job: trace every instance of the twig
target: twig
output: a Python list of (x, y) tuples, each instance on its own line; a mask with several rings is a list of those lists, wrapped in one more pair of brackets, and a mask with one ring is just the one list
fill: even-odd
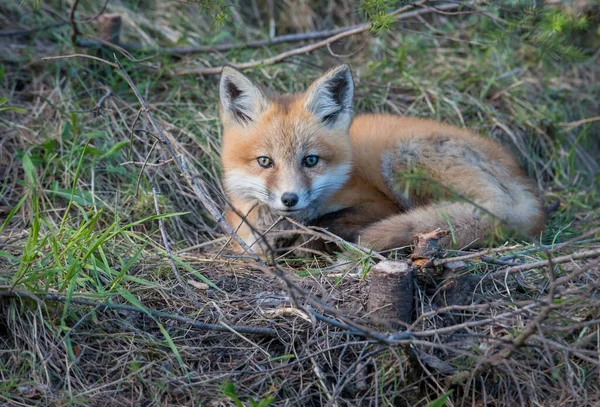
[[(481, 312), (489, 309), (503, 305), (506, 305), (506, 302), (502, 301), (484, 304), (456, 305), (452, 305), (444, 307), (423, 313), (414, 321), (409, 330), (413, 330), (417, 328), (418, 324), (431, 317), (439, 316), (439, 315), (453, 311), (477, 311)], [(529, 305), (532, 301), (528, 301), (519, 305)], [(520, 304), (511, 303), (511, 305), (518, 305)]]
[(560, 123), (560, 125), (569, 128), (567, 129), (572, 129), (581, 125), (593, 122), (600, 121), (600, 116), (594, 116), (596, 117), (592, 117), (584, 119), (571, 122), (564, 123)]
[[(142, 176), (150, 158), (152, 154), (152, 153), (159, 141), (157, 139), (152, 145), (150, 150), (149, 151), (145, 160), (142, 164), (142, 166), (139, 172), (136, 184), (135, 194), (136, 198), (138, 196), (139, 188), (141, 181)], [(152, 188), (154, 194), (154, 183)], [(155, 197), (155, 202), (156, 200), (156, 195)], [(157, 210), (158, 212), (158, 208), (157, 206)]]
[[(545, 245), (544, 247), (551, 253), (555, 252), (573, 244), (577, 244), (588, 243), (592, 242), (597, 241), (598, 238), (585, 239), (584, 238), (600, 233), (600, 226), (590, 230), (581, 235), (561, 243), (552, 245)], [(505, 261), (506, 260), (511, 260), (521, 255), (541, 250), (540, 247), (534, 247), (532, 248), (526, 249), (518, 252), (509, 254), (502, 256), (499, 260)]]
[(86, 19), (81, 21), (81, 22), (85, 23), (90, 22), (97, 19), (103, 14), (106, 9), (109, 0), (105, 0), (103, 6), (95, 16), (87, 18)]
[[(566, 346), (559, 343), (551, 340), (540, 335), (535, 335), (535, 339), (541, 342), (544, 342), (562, 351), (565, 351), (571, 353), (575, 356), (587, 362), (595, 365), (600, 368), (600, 361), (596, 358), (592, 358), (587, 356), (579, 349), (575, 349), (571, 347)], [(593, 352), (596, 354), (597, 356), (597, 352)]]
[(72, 29), (72, 32), (70, 37), (73, 45), (76, 45), (77, 41), (77, 37), (80, 32), (79, 31), (75, 18), (75, 14), (77, 6), (78, 6), (79, 0), (74, 0), (70, 10), (69, 18)]
[[(562, 284), (580, 275), (594, 267), (600, 263), (600, 258), (598, 258), (585, 266), (561, 278), (552, 280), (548, 288), (548, 293), (546, 297), (546, 304), (540, 311), (536, 318), (529, 322), (521, 332), (514, 340), (512, 346), (493, 356), (489, 363), (493, 365), (497, 364), (499, 360), (506, 360), (534, 334), (539, 329), (541, 324), (550, 314), (554, 307), (554, 298), (557, 287)], [(553, 259), (555, 263), (561, 257)], [(596, 251), (600, 256), (600, 249)], [(570, 256), (562, 256), (566, 257)]]
[[(248, 217), (250, 213), (258, 204), (256, 203), (244, 214), (242, 214), (240, 223), (235, 230), (236, 234), (238, 232), (241, 227), (245, 224), (249, 224), (248, 220), (247, 222), (247, 217)], [(233, 238), (232, 236), (229, 236), (225, 242), (214, 256), (212, 256), (212, 260), (214, 260), (219, 256), (220, 256), (225, 249), (231, 242)], [(264, 239), (264, 233), (260, 238)]]
[(307, 232), (307, 233), (320, 238), (324, 240), (328, 240), (339, 244), (343, 246), (346, 245), (351, 248), (358, 251), (367, 256), (371, 256), (380, 260), (386, 260), (386, 258), (378, 253), (367, 248), (351, 243), (336, 235), (328, 230), (324, 228), (313, 226), (305, 226), (291, 218), (285, 217), (286, 220), (294, 225)]
[(137, 112), (134, 120), (132, 125), (130, 129), (130, 135), (129, 140), (130, 138), (128, 157), (131, 161), (133, 158), (132, 159), (133, 143), (133, 139), (134, 135), (135, 127), (139, 119), (142, 112), (142, 108), (139, 108)]
[(86, 54), (82, 54), (78, 53), (79, 54), (61, 55), (62, 56), (46, 57), (42, 58), (43, 61), (55, 60), (71, 58), (80, 58), (78, 57), (92, 59), (109, 65), (115, 68), (119, 68), (119, 66), (115, 63), (113, 63), (102, 58), (101, 58)]
[[(472, 14), (472, 12), (468, 11), (448, 12), (442, 10), (439, 6), (437, 7), (433, 6), (421, 5), (419, 7), (425, 8), (426, 9), (430, 9), (435, 12), (442, 15), (446, 15), (450, 16), (457, 15)], [(458, 8), (462, 8), (463, 6), (462, 5)]]
[[(42, 7), (42, 9), (57, 18), (60, 22), (45, 25), (29, 29), (18, 30), (8, 31), (0, 31), (0, 37), (15, 36), (27, 36), (31, 34), (49, 29), (60, 27), (66, 25), (71, 25), (74, 23), (87, 23), (92, 21), (96, 19), (101, 16), (104, 12), (108, 4), (108, 0), (105, 0), (103, 7), (100, 10), (95, 16), (87, 18), (83, 20), (78, 20), (74, 18), (74, 9), (73, 14), (69, 20), (64, 19), (64, 18), (50, 8)], [(72, 7), (76, 7), (75, 3)]]
[(133, 165), (145, 167), (160, 167), (168, 164), (174, 161), (172, 159), (168, 159), (163, 161), (159, 161), (158, 163), (149, 163), (147, 162), (147, 158), (144, 162), (132, 161), (126, 161), (119, 164), (121, 166), (129, 165)]
[(450, 262), (467, 260), (475, 258), (479, 258), (489, 254), (496, 253), (513, 250), (522, 246), (520, 245), (512, 245), (514, 246), (501, 247), (499, 248), (487, 249), (477, 252), (470, 253), (465, 255), (452, 257), (446, 257), (441, 259), (437, 259), (433, 260), (433, 266), (439, 266)]
[(72, 113), (82, 113), (95, 112), (97, 115), (101, 112), (104, 101), (108, 98), (112, 96), (112, 90), (108, 89), (106, 92), (99, 100), (93, 108), (81, 110), (73, 110), (69, 112)]
[[(357, 24), (328, 30), (289, 34), (276, 36), (261, 40), (255, 40), (239, 43), (230, 43), (214, 45), (188, 46), (165, 48), (148, 48), (146, 45), (134, 43), (123, 43), (119, 42), (118, 46), (122, 50), (144, 52), (150, 52), (169, 55), (184, 55), (217, 52), (225, 52), (238, 49), (249, 49), (258, 48), (286, 43), (291, 43), (312, 40), (316, 40), (333, 36), (363, 27), (366, 24)], [(96, 39), (94, 40), (78, 40), (77, 45), (80, 47), (88, 47), (92, 48), (115, 45)], [(443, 10), (460, 8), (458, 4), (453, 7), (445, 8), (451, 4), (443, 4), (429, 11), (442, 14)], [(414, 14), (410, 13), (401, 16), (396, 20), (402, 20), (427, 13), (420, 9), (419, 12)], [(0, 36), (7, 35), (23, 35), (18, 32), (5, 34), (0, 31)], [(63, 22), (51, 26), (58, 26), (68, 24), (70, 22)], [(42, 27), (31, 31), (37, 31), (51, 27)]]
[(98, 110), (101, 109), (103, 103), (106, 99), (112, 95), (112, 91), (109, 89), (100, 99), (97, 104), (96, 107)]
[[(145, 45), (132, 43), (118, 43), (122, 48), (129, 51), (154, 52), (162, 54), (173, 55), (183, 55), (216, 52), (224, 52), (239, 49), (249, 49), (265, 47), (265, 46), (319, 39), (339, 34), (359, 27), (361, 25), (352, 25), (335, 29), (282, 35), (263, 40), (254, 40), (242, 43), (231, 43), (215, 45), (192, 46), (182, 47), (160, 48), (149, 48)], [(78, 41), (78, 46), (83, 47), (98, 47), (104, 45), (101, 41)]]
[[(190, 318), (150, 309), (142, 309), (132, 306), (108, 302), (104, 303), (76, 297), (71, 297), (68, 301), (72, 303), (114, 310), (120, 310), (145, 314), (149, 314), (153, 316), (178, 321), (203, 330), (223, 332), (231, 332), (231, 328), (240, 333), (251, 334), (257, 334), (271, 336), (279, 336), (278, 331), (272, 328), (263, 327), (243, 326), (229, 325), (229, 328), (220, 325), (198, 322)], [(0, 291), (0, 297), (25, 298), (29, 298), (38, 301), (42, 300), (46, 301), (67, 302), (67, 298), (59, 295), (40, 295), (33, 293), (22, 291), (13, 291)]]
[(556, 332), (572, 332), (578, 329), (584, 328), (593, 325), (600, 325), (600, 319), (591, 319), (593, 320), (584, 321), (582, 322), (559, 326), (552, 326), (544, 325), (540, 326), (541, 330), (545, 331)]
[(178, 281), (183, 287), (187, 287), (187, 286), (181, 277), (178, 270), (177, 266), (174, 261), (170, 247), (164, 224), (164, 220), (160, 215), (160, 209), (157, 196), (157, 187), (153, 181), (152, 184), (152, 192), (154, 200), (156, 214), (159, 216), (158, 220), (159, 224), (159, 227), (163, 241), (164, 246), (169, 258), (170, 263), (174, 273)]
[(421, 331), (411, 332), (414, 337), (435, 337), (439, 335), (451, 333), (462, 329), (471, 328), (496, 322), (504, 318), (512, 317), (534, 309), (539, 304), (530, 304), (502, 314), (479, 320), (469, 321), (462, 323)]
[[(293, 56), (305, 54), (347, 37), (365, 32), (371, 29), (371, 23), (363, 23), (345, 31), (343, 31), (324, 40), (295, 49), (281, 53), (272, 57), (257, 61), (253, 61), (237, 64), (230, 64), (239, 70), (274, 64)], [(394, 17), (395, 21), (411, 18), (420, 15), (434, 12), (437, 10), (427, 9), (422, 9), (409, 12), (405, 12), (414, 8), (424, 4), (429, 0), (420, 0), (415, 3), (404, 6), (387, 15), (389, 17)], [(203, 75), (220, 74), (223, 67), (209, 67), (186, 69), (175, 71), (178, 75), (188, 74)], [(447, 3), (436, 7), (440, 10), (450, 10), (459, 8), (462, 5), (454, 3)]]
[[(483, 276), (482, 281), (487, 281), (504, 277), (507, 275), (544, 267), (551, 265), (548, 259), (540, 261), (514, 266)], [(552, 258), (552, 264), (560, 264), (591, 257), (600, 256), (600, 249), (596, 249), (594, 250), (588, 250), (576, 252), (571, 254)]]
[[(129, 43), (119, 43), (119, 47), (124, 50), (130, 51), (147, 52), (177, 56), (202, 53), (217, 52), (222, 52), (232, 50), (257, 48), (285, 43), (302, 41), (326, 37), (347, 31), (353, 29), (359, 25), (355, 25), (332, 30), (320, 31), (305, 33), (292, 34), (277, 36), (271, 39), (261, 40), (254, 40), (243, 43), (230, 43), (218, 45), (206, 46), (189, 46), (185, 47), (155, 48), (149, 48), (143, 44)], [(98, 39), (80, 41), (76, 42), (79, 47), (90, 48), (96, 48), (106, 45), (108, 46), (116, 44), (108, 44)], [(6, 36), (10, 35), (11, 32), (7, 32)], [(0, 32), (1, 37), (5, 32)]]
[(600, 257), (598, 257), (583, 267), (566, 275), (559, 278), (555, 280), (554, 284), (558, 286), (559, 285), (566, 283), (579, 276), (585, 272), (591, 269), (591, 268), (600, 264)]
[(219, 314), (219, 324), (228, 329), (233, 333), (240, 337), (243, 340), (250, 344), (256, 349), (266, 355), (264, 356), (270, 357), (270, 354), (254, 342), (237, 332), (225, 321), (225, 317), (222, 311), (218, 305), (213, 301), (211, 301), (213, 306)]
[[(145, 58), (134, 58), (126, 47), (122, 43), (118, 42), (114, 43), (109, 41), (98, 38), (92, 37), (86, 34), (82, 34), (89, 38), (94, 38), (91, 40), (77, 40), (77, 47), (90, 48), (99, 48), (106, 47), (117, 51), (127, 59), (133, 62), (141, 63), (151, 59), (155, 58), (156, 54)], [(159, 67), (147, 64), (143, 64), (143, 66), (153, 69), (157, 69)]]
[(553, 252), (563, 248), (571, 244), (575, 243), (579, 243), (586, 242), (581, 239), (583, 239), (592, 236), (596, 234), (600, 234), (600, 227), (596, 227), (592, 229), (591, 229), (579, 236), (577, 236), (571, 239), (561, 243), (548, 247), (551, 252)]

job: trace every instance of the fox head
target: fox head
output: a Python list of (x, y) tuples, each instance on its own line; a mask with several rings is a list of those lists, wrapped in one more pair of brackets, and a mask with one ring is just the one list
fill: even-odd
[(304, 93), (285, 95), (268, 95), (237, 70), (225, 66), (220, 81), (220, 114), (223, 131), (222, 161), (224, 173), (224, 185), (229, 196), (239, 202), (252, 202), (266, 205), (277, 213), (301, 220), (308, 220), (319, 215), (323, 205), (348, 179), (352, 161), (349, 129), (352, 119), (353, 79), (348, 65), (342, 65), (327, 72), (313, 83)]

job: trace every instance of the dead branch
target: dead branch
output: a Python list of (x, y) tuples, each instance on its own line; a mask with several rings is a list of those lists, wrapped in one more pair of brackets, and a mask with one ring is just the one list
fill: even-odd
[(80, 32), (77, 25), (75, 18), (75, 14), (77, 6), (78, 6), (79, 0), (74, 0), (70, 10), (69, 16), (69, 20), (71, 25), (72, 31), (70, 38), (73, 45), (76, 45), (77, 41), (77, 36), (78, 36)]
[(447, 257), (440, 259), (433, 259), (433, 266), (438, 266), (443, 265), (450, 262), (467, 260), (482, 257), (489, 254), (498, 253), (513, 250), (522, 246), (518, 245), (512, 245), (514, 246), (501, 247), (499, 248), (487, 249), (477, 252), (470, 253), (465, 255), (452, 257)]
[[(534, 319), (530, 321), (514, 340), (508, 348), (504, 348), (500, 352), (493, 354), (486, 360), (481, 363), (468, 376), (473, 377), (477, 374), (485, 372), (509, 359), (517, 349), (523, 346), (526, 342), (536, 331), (540, 330), (542, 322), (547, 319), (551, 312), (556, 306), (554, 302), (554, 296), (558, 286), (575, 278), (595, 267), (600, 263), (600, 257), (571, 273), (558, 279), (554, 279), (548, 288), (548, 293), (546, 297), (545, 305)], [(555, 263), (560, 257), (553, 259)]]
[[(550, 261), (548, 260), (539, 261), (510, 267), (487, 275), (482, 278), (483, 283), (484, 282), (505, 277), (508, 275), (521, 272), (550, 266)], [(586, 250), (577, 252), (567, 255), (552, 258), (552, 264), (561, 264), (571, 262), (571, 261), (600, 256), (600, 249), (595, 249), (593, 250)]]
[(488, 318), (472, 321), (468, 321), (463, 323), (432, 329), (421, 331), (411, 332), (414, 337), (432, 337), (440, 335), (452, 333), (464, 329), (490, 324), (496, 323), (503, 320), (504, 318), (508, 318), (528, 312), (534, 309), (539, 304), (529, 304), (512, 311)]
[(113, 63), (104, 59), (90, 55), (86, 54), (81, 54), (77, 53), (79, 54), (61, 55), (62, 56), (46, 57), (42, 58), (43, 61), (54, 60), (64, 59), (71, 58), (87, 58), (95, 60), (109, 65), (113, 67), (118, 69), (120, 67), (115, 63)]
[[(150, 158), (159, 141), (157, 139), (152, 145), (147, 155), (145, 160), (142, 164), (141, 168), (138, 174), (138, 177), (136, 183), (135, 194), (136, 198), (138, 196), (139, 188), (141, 181), (141, 179)], [(168, 160), (169, 163), (173, 160)], [(154, 185), (153, 187), (153, 193), (154, 191)], [(158, 211), (158, 206), (157, 209)]]
[[(43, 7), (41, 8), (53, 15), (61, 21), (29, 29), (5, 31), (0, 31), (0, 37), (23, 36), (28, 36), (32, 34), (54, 28), (61, 27), (65, 25), (71, 25), (73, 28), (73, 24), (78, 23), (86, 23), (95, 20), (103, 14), (108, 4), (108, 0), (105, 0), (103, 7), (100, 10), (95, 16), (87, 18), (84, 20), (78, 20), (74, 18), (75, 9), (77, 6), (77, 1), (72, 5), (70, 13), (69, 20), (67, 20), (50, 9)], [(75, 29), (79, 34), (79, 32), (76, 26)], [(73, 30), (72, 35), (75, 34)]]
[(105, 94), (101, 97), (93, 108), (82, 110), (73, 110), (69, 112), (74, 113), (84, 113), (93, 112), (96, 114), (100, 114), (103, 108), (103, 104), (105, 101), (107, 99), (113, 95), (112, 90), (111, 90), (107, 88), (107, 90)]
[[(341, 27), (336, 29), (290, 34), (275, 36), (262, 40), (254, 40), (243, 43), (231, 43), (215, 45), (191, 46), (183, 47), (161, 48), (148, 48), (144, 45), (131, 43), (118, 43), (122, 48), (129, 51), (153, 52), (163, 54), (178, 56), (201, 53), (222, 52), (239, 49), (249, 49), (258, 48), (286, 43), (291, 43), (324, 38), (331, 37), (365, 27), (370, 28), (369, 23)], [(418, 10), (418, 12), (408, 13), (398, 16), (397, 21), (407, 19), (428, 13), (459, 8), (460, 4), (441, 4), (434, 10)], [(99, 41), (78, 41), (78, 46), (83, 47), (100, 47), (105, 44)]]
[(596, 357), (592, 357), (586, 356), (584, 351), (580, 349), (576, 349), (572, 347), (563, 345), (555, 341), (553, 341), (540, 335), (535, 335), (535, 339), (552, 347), (564, 352), (568, 352), (581, 359), (598, 367), (600, 367), (600, 361), (597, 356), (598, 352), (595, 351), (589, 353)]
[[(435, 317), (440, 315), (454, 311), (469, 311), (473, 312), (477, 311), (480, 312), (488, 310), (492, 308), (508, 304), (504, 301), (499, 301), (491, 303), (484, 304), (480, 304), (458, 305), (456, 304), (443, 307), (430, 311), (422, 313), (413, 323), (410, 328), (411, 331), (415, 330), (419, 324), (429, 318)], [(511, 303), (511, 305), (520, 306), (529, 305), (534, 301), (525, 301), (527, 302)]]
[(9, 291), (0, 291), (0, 297), (25, 298), (33, 299), (37, 302), (44, 301), (50, 301), (66, 303), (68, 301), (72, 303), (101, 308), (148, 314), (154, 317), (164, 318), (184, 323), (199, 329), (220, 332), (231, 332), (231, 328), (239, 333), (250, 334), (256, 334), (270, 336), (279, 336), (278, 331), (274, 329), (265, 327), (241, 326), (229, 325), (225, 327), (221, 325), (204, 323), (196, 321), (190, 318), (150, 309), (142, 309), (132, 306), (122, 304), (118, 304), (107, 301), (106, 303), (94, 301), (76, 297), (69, 298), (57, 295), (42, 295), (24, 291), (19, 291), (11, 290)]
[[(286, 43), (297, 42), (327, 37), (341, 33), (359, 27), (357, 25), (343, 27), (338, 29), (283, 35), (263, 40), (254, 40), (242, 43), (229, 43), (217, 45), (175, 47), (165, 48), (161, 47), (155, 48), (148, 48), (146, 45), (134, 43), (119, 43), (118, 45), (123, 49), (128, 51), (149, 52), (177, 56), (189, 55), (202, 53), (219, 52), (223, 52), (240, 49), (249, 49), (258, 48)], [(84, 48), (95, 48), (107, 45), (100, 40), (78, 40), (77, 45)], [(3, 36), (4, 32), (0, 32), (0, 36)], [(8, 31), (6, 36), (11, 35)]]
[[(315, 43), (281, 53), (272, 57), (257, 61), (253, 61), (237, 64), (230, 65), (240, 70), (267, 65), (272, 65), (294, 56), (306, 54), (347, 37), (365, 32), (371, 29), (371, 23), (364, 23)], [(429, 0), (420, 0), (415, 3), (407, 5), (396, 10), (388, 15), (398, 21), (433, 12), (436, 11), (431, 9), (424, 9), (408, 12), (407, 11), (424, 4)], [(208, 67), (176, 70), (176, 74), (181, 75), (187, 74), (202, 75), (220, 74), (223, 67)], [(458, 9), (462, 5), (455, 3), (449, 3), (438, 6), (437, 9), (444, 10)]]
[(563, 123), (565, 122), (558, 124), (564, 127), (565, 127), (570, 130), (581, 125), (598, 121), (600, 121), (600, 116), (594, 116), (596, 117), (592, 117), (584, 119), (571, 122)]
[(373, 256), (379, 260), (386, 260), (386, 258), (378, 253), (367, 248), (361, 246), (357, 244), (351, 243), (345, 240), (324, 228), (313, 226), (305, 226), (291, 218), (285, 217), (286, 220), (294, 225), (310, 234), (322, 239), (332, 241), (339, 244), (343, 246), (346, 245), (360, 252), (365, 255), (369, 256)]
[[(488, 255), (510, 251), (517, 249), (522, 245), (513, 245), (496, 248), (490, 248), (476, 252), (470, 253), (464, 255), (433, 260), (434, 266), (438, 266), (453, 262), (480, 258), (483, 259), (488, 259)], [(581, 235), (561, 243), (552, 245), (543, 245), (543, 247), (551, 253), (552, 253), (576, 243), (590, 242), (587, 240), (581, 240), (587, 237), (600, 233), (600, 227), (597, 227), (588, 231)], [(524, 254), (541, 250), (542, 245), (537, 245), (535, 247), (518, 252), (518, 254)], [(505, 261), (515, 258), (516, 254), (510, 254), (495, 260)]]
[(164, 220), (160, 216), (160, 209), (158, 199), (157, 197), (158, 189), (154, 182), (152, 182), (152, 192), (154, 200), (156, 214), (159, 216), (158, 220), (159, 224), (159, 228), (163, 241), (164, 246), (169, 258), (170, 263), (173, 271), (178, 281), (183, 288), (187, 287), (180, 274), (173, 258), (164, 224)]

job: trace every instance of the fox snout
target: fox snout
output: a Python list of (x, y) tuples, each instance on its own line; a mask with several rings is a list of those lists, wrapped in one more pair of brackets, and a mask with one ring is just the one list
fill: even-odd
[(288, 192), (285, 193), (281, 195), (281, 202), (287, 207), (289, 208), (293, 208), (298, 203), (299, 199), (298, 195), (294, 193)]
[(279, 185), (273, 185), (269, 188), (270, 196), (267, 203), (273, 210), (288, 215), (297, 214), (311, 206), (313, 197), (310, 190), (310, 185), (295, 183), (283, 182), (279, 182)]

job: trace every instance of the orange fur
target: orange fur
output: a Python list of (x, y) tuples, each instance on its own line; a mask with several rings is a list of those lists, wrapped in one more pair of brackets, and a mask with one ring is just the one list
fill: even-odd
[[(444, 245), (480, 246), (500, 228), (517, 231), (526, 235), (538, 234), (544, 226), (544, 213), (534, 185), (524, 174), (517, 162), (499, 143), (466, 130), (433, 121), (383, 114), (358, 115), (352, 120), (350, 113), (353, 84), (347, 67), (343, 66), (330, 71), (312, 85), (305, 94), (269, 97), (241, 74), (230, 69), (224, 72), (221, 84), (221, 118), (224, 127), (222, 157), (226, 188), (233, 206), (247, 215), (247, 221), (262, 231), (270, 228), (279, 215), (288, 210), (282, 203), (284, 192), (298, 195), (298, 203), (289, 215), (303, 222), (323, 226), (345, 238), (381, 250), (410, 245), (415, 234), (443, 227), (453, 232)], [(260, 238), (246, 225), (241, 225), (239, 233), (250, 245)], [(309, 168), (305, 163), (308, 155), (319, 156), (318, 164)], [(272, 167), (264, 168), (257, 164), (257, 157), (268, 157)], [(227, 218), (235, 227), (244, 222), (230, 211)]]

